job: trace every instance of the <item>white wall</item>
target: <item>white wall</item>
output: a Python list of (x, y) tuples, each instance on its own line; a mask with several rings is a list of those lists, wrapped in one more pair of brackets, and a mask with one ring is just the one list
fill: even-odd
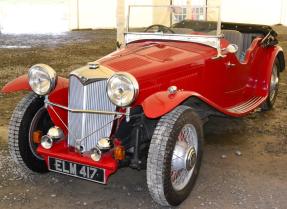
[[(106, 0), (102, 1), (98, 0), (70, 0), (70, 23), (69, 25), (70, 29), (77, 29), (79, 25), (79, 29), (90, 28), (94, 29), (95, 28), (117, 28), (117, 6), (118, 0)], [(128, 5), (151, 5), (153, 0), (125, 0), (125, 5), (126, 11), (124, 15), (126, 18)], [(149, 21), (148, 18), (142, 18), (144, 14), (139, 14), (138, 17), (139, 17), (138, 21), (141, 22)], [(78, 9), (76, 8), (78, 4)], [(79, 17), (76, 16), (79, 15)]]
[[(80, 29), (87, 28), (117, 28), (117, 0), (0, 0), (0, 28), (1, 32), (26, 33), (44, 33), (65, 31), (78, 28), (78, 23)], [(209, 5), (221, 5), (222, 9), (222, 17), (223, 21), (241, 22), (245, 23), (266, 24), (272, 25), (281, 23), (287, 25), (287, 0), (208, 0)], [(132, 4), (140, 4), (150, 5), (157, 2), (164, 2), (164, 4), (169, 4), (170, 0), (125, 0), (125, 6)], [(138, 14), (136, 19), (133, 21), (146, 23), (152, 21), (152, 16), (147, 16), (143, 14)], [(204, 4), (206, 0), (191, 0), (192, 4)], [(175, 0), (179, 2), (184, 2), (188, 0)], [(79, 13), (77, 7), (77, 2), (79, 2)]]
[(265, 24), (269, 25), (278, 24), (281, 22), (281, 7), (284, 0), (221, 0), (221, 8), (222, 14), (221, 12), (222, 20), (225, 21), (238, 22), (242, 23)]
[(68, 5), (66, 0), (43, 0), (39, 1), (35, 0), (23, 0), (19, 1), (15, 0), (0, 0), (0, 31), (3, 33), (57, 33), (69, 30), (68, 23)]
[(282, 24), (287, 26), (287, 0), (282, 0), (281, 13), (281, 22)]
[(106, 0), (102, 1), (94, 0), (70, 0), (70, 23), (69, 25), (70, 29), (78, 29), (78, 25), (80, 29), (93, 28), (115, 28), (116, 26), (116, 10), (117, 0)]

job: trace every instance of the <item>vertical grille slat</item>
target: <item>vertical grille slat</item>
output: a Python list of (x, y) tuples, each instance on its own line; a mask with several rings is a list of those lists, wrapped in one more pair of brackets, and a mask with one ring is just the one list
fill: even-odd
[[(114, 119), (114, 115), (105, 115), (82, 113), (76, 113), (68, 112), (68, 125), (70, 132), (68, 136), (68, 145), (74, 147), (75, 145), (75, 140), (73, 135), (78, 139), (82, 138), (88, 136), (87, 138), (81, 142), (81, 147), (83, 145), (84, 151), (88, 151), (94, 147), (95, 147), (98, 140), (103, 137), (109, 137), (111, 132), (112, 127), (112, 123), (110, 123)], [(98, 81), (88, 84), (84, 86), (77, 77), (71, 75), (70, 79), (69, 94), (69, 108), (74, 109), (94, 110), (109, 111), (115, 111), (115, 107), (109, 100), (107, 96), (106, 91), (107, 80)], [(94, 133), (97, 129), (101, 129)], [(93, 134), (88, 137), (92, 132)], [(108, 123), (110, 124), (106, 125)]]

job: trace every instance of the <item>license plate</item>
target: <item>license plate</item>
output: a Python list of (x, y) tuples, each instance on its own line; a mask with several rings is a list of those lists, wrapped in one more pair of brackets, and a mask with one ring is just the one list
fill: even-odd
[(52, 171), (72, 176), (91, 181), (105, 184), (105, 170), (100, 168), (93, 167), (72, 162), (54, 158), (49, 157), (48, 162), (49, 160), (49, 170)]

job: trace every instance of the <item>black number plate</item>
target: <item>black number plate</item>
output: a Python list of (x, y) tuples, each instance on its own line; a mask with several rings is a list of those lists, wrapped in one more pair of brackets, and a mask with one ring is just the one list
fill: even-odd
[(72, 176), (92, 181), (99, 183), (106, 183), (105, 180), (105, 170), (100, 168), (93, 167), (72, 162), (67, 161), (49, 157), (49, 170), (52, 171)]

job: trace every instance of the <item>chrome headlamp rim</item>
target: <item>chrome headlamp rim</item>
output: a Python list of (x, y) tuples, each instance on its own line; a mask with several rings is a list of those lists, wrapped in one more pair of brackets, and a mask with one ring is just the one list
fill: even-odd
[[(29, 84), (32, 90), (37, 94), (41, 96), (43, 96), (49, 94), (56, 86), (57, 80), (57, 76), (56, 72), (53, 68), (48, 65), (44, 64), (36, 64), (31, 67), (30, 68), (28, 72)], [(45, 92), (41, 92), (34, 90), (30, 82), (31, 75), (32, 71), (36, 68), (39, 68), (46, 73), (49, 77), (50, 85), (49, 89)]]
[[(121, 107), (127, 107), (133, 103), (137, 97), (139, 93), (139, 86), (138, 82), (134, 76), (129, 73), (125, 72), (117, 72), (119, 73), (115, 73), (108, 79), (106, 89), (107, 94), (110, 101), (115, 105)], [(123, 76), (127, 78), (132, 83), (133, 87), (133, 97), (130, 102), (124, 105), (120, 105), (114, 102), (110, 97), (108, 93), (108, 89), (110, 80), (117, 76)]]

